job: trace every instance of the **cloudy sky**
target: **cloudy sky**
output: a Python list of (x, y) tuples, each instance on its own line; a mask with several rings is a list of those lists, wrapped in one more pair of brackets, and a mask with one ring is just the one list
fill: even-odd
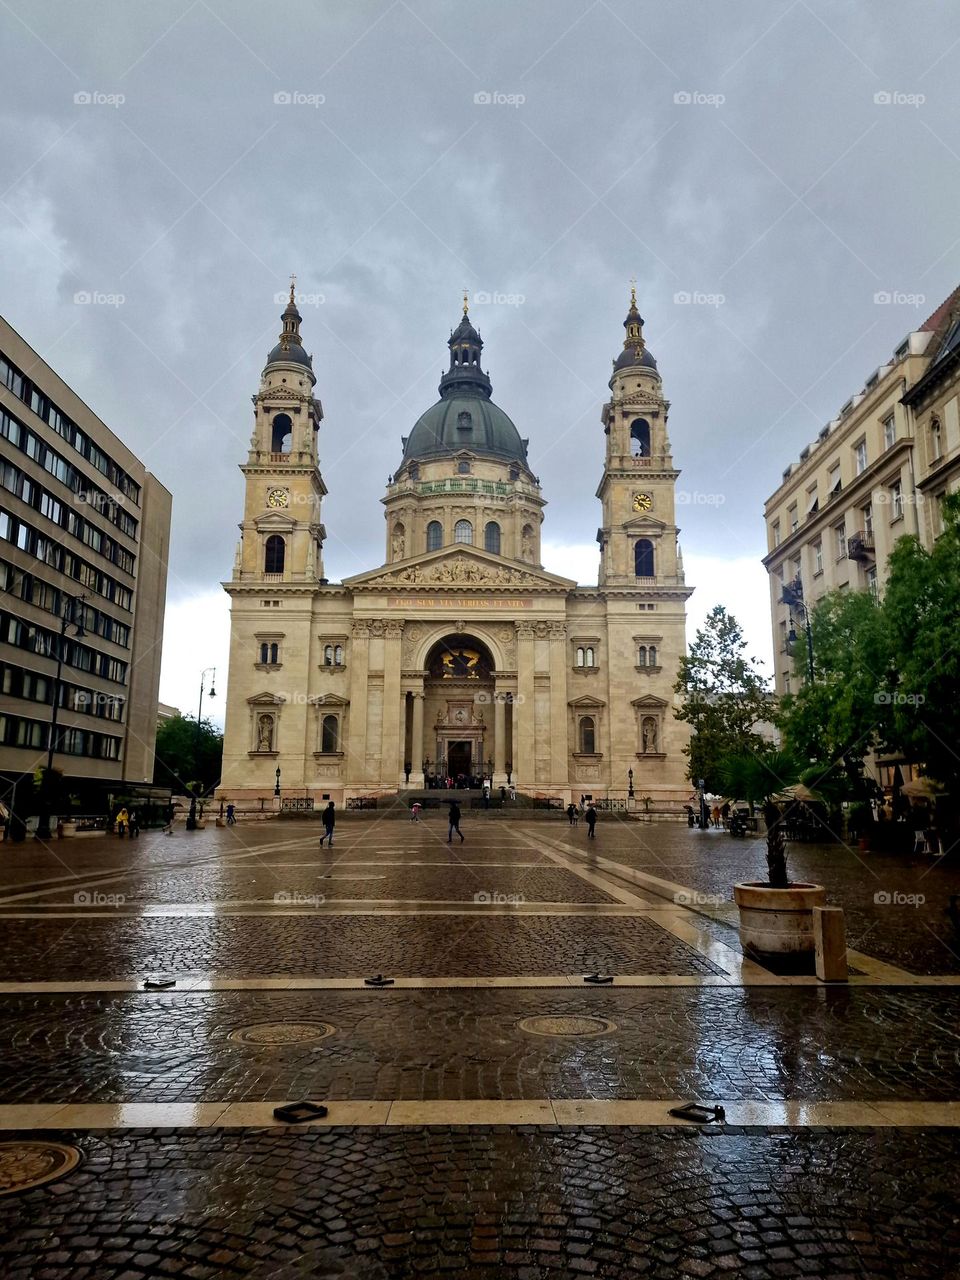
[(473, 304), (497, 401), (520, 427), (549, 502), (543, 536), (545, 566), (593, 582), (603, 437), (599, 418), (633, 275), (668, 399), (682, 505), (679, 512), (694, 624), (719, 600), (743, 618), (755, 653), (769, 655), (762, 506), (786, 464), (960, 280), (959, 7), (908, 0), (550, 0), (287, 0), (282, 6), (248, 0), (1, 0), (3, 39), (0, 306), (4, 315), (138, 454), (175, 496), (162, 698), (194, 712), (200, 667), (215, 664), (226, 677), (227, 601), (218, 584), (231, 572), (252, 418), (250, 399), (279, 328), (277, 297), (294, 271), (325, 418), (321, 436), (327, 576), (335, 580), (383, 561), (382, 491), (412, 423), (434, 400), (462, 290), (493, 300)]

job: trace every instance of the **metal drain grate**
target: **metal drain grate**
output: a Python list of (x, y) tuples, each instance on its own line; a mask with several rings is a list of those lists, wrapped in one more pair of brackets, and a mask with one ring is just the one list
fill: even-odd
[(239, 1043), (256, 1046), (275, 1047), (312, 1042), (326, 1038), (334, 1034), (337, 1028), (331, 1024), (323, 1022), (269, 1022), (247, 1025), (236, 1029), (230, 1032), (228, 1038)]
[(564, 1015), (542, 1015), (524, 1018), (517, 1024), (520, 1030), (528, 1034), (543, 1036), (570, 1037), (589, 1037), (607, 1034), (616, 1031), (617, 1025), (609, 1020), (592, 1016)]
[(73, 1170), (79, 1164), (81, 1153), (77, 1148), (53, 1142), (43, 1141), (16, 1141), (12, 1142), (0, 1142), (0, 1196), (15, 1194), (37, 1187), (61, 1177)]

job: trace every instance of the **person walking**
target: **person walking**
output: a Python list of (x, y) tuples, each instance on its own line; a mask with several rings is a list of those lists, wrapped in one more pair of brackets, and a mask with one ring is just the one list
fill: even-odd
[(721, 813), (719, 805), (715, 804), (712, 811), (713, 825), (715, 828), (719, 828), (721, 824)]
[(226, 821), (227, 825), (235, 825), (236, 821), (235, 808), (234, 804), (231, 803), (226, 806)]
[(585, 814), (585, 819), (587, 826), (588, 838), (595, 838), (595, 827), (597, 820), (597, 813), (592, 803), (587, 808)]
[(140, 831), (140, 821), (136, 810), (130, 812), (129, 819), (129, 835), (131, 839), (139, 837)]
[(320, 847), (323, 848), (325, 839), (329, 841), (329, 845), (332, 849), (335, 824), (335, 806), (333, 801), (330, 801), (322, 814), (322, 820), (324, 829), (324, 833), (320, 839)]
[(118, 812), (116, 818), (116, 826), (118, 837), (123, 839), (125, 832), (128, 822), (128, 812), (124, 806)]
[(577, 818), (577, 810), (575, 805), (571, 802), (567, 807), (566, 811), (568, 820), (570, 826), (574, 826)]
[(422, 805), (418, 802), (414, 802), (411, 808), (411, 821), (415, 822), (419, 822), (420, 813)]
[(464, 837), (460, 829), (461, 813), (460, 806), (455, 802), (451, 802), (449, 812), (449, 818), (448, 843), (451, 843), (454, 830), (460, 837), (461, 843), (464, 843)]

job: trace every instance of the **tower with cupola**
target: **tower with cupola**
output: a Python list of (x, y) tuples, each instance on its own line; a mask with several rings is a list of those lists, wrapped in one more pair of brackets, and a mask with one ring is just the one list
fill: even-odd
[(267, 357), (257, 393), (253, 396), (254, 426), (247, 462), (241, 466), (246, 486), (244, 514), (233, 579), (243, 583), (262, 582), (272, 588), (285, 583), (316, 583), (323, 579), (322, 551), (325, 533), (321, 520), (321, 503), (326, 490), (318, 465), (318, 432), (323, 415), (322, 406), (314, 394), (316, 380), (310, 355), (304, 350), (300, 333), (301, 318), (291, 283), (289, 302), (282, 314), (282, 326), (278, 341)]
[(600, 551), (599, 586), (604, 587), (642, 587), (683, 583), (683, 574), (675, 520), (675, 491), (679, 470), (674, 469), (667, 427), (669, 403), (664, 397), (656, 361), (643, 336), (643, 326), (633, 286), (629, 310), (624, 325), (626, 333), (623, 349), (614, 361), (609, 386), (611, 394), (602, 411), (605, 440), (604, 470), (596, 495), (602, 502), (603, 523), (597, 534)]
[(403, 457), (388, 486), (384, 501), (386, 522), (386, 563), (407, 560), (460, 542), (506, 559), (539, 566), (543, 500), (538, 479), (528, 465), (527, 444), (507, 414), (493, 400), (490, 376), (481, 368), (482, 338), (470, 320), (467, 298), (464, 294), (462, 318), (448, 339), (449, 367), (440, 377), (439, 400), (418, 419), (408, 436), (402, 439)]

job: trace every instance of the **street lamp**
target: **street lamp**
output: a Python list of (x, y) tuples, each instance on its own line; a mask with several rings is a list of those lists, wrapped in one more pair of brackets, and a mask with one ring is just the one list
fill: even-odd
[(196, 776), (191, 797), (190, 808), (185, 826), (187, 830), (195, 830), (197, 823), (197, 805), (196, 788), (199, 783), (200, 753), (202, 734), (202, 704), (206, 675), (211, 674), (209, 697), (213, 699), (216, 695), (215, 686), (215, 667), (204, 669), (201, 673), (201, 679), (195, 740), (194, 763), (194, 772)]
[(274, 793), (275, 798), (280, 798), (281, 794), (280, 788), (281, 772), (279, 764), (276, 770), (276, 783)]
[(633, 782), (634, 778), (634, 773), (632, 768), (628, 768), (628, 799), (633, 799), (635, 795)]
[(797, 635), (793, 620), (794, 611), (799, 614), (805, 626), (807, 646), (808, 681), (812, 684), (814, 680), (814, 657), (812, 633), (809, 610), (805, 603), (802, 580), (799, 573), (792, 582), (783, 586), (781, 602), (787, 605), (791, 612), (789, 632), (787, 638), (788, 644), (793, 645), (797, 640)]
[(36, 834), (36, 839), (49, 839), (51, 835), (50, 824), (50, 789), (52, 780), (54, 756), (58, 743), (58, 717), (61, 688), (61, 680), (66, 634), (69, 627), (74, 627), (76, 638), (84, 638), (83, 617), (85, 596), (76, 597), (66, 596), (66, 609), (60, 614), (60, 632), (57, 650), (57, 667), (53, 685), (52, 714), (48, 742), (47, 763), (41, 786), (40, 809)]

